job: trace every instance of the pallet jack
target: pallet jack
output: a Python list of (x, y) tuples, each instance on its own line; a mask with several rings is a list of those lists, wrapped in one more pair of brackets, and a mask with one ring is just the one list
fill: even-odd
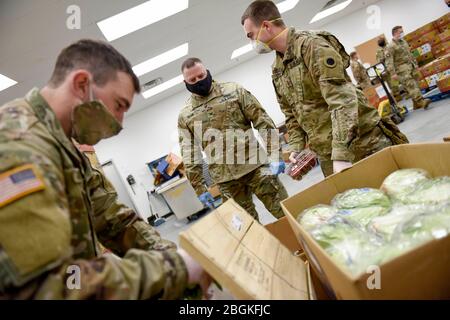
[(388, 98), (390, 110), (386, 110), (386, 104), (382, 105), (384, 101), (378, 106), (379, 110), (380, 116), (389, 116), (396, 125), (404, 121), (405, 117), (409, 113), (408, 109), (404, 106), (398, 105), (396, 101), (389, 90), (383, 78), (384, 73), (385, 75), (386, 68), (384, 64), (380, 62), (376, 64), (369, 67), (366, 71), (370, 79), (378, 79), (382, 86), (385, 91)]

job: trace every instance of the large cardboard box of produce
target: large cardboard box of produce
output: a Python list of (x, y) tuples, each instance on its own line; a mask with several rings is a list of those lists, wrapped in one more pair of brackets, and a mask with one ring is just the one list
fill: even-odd
[(428, 36), (430, 32), (437, 31), (437, 26), (435, 22), (433, 21), (417, 29), (415, 32), (416, 37), (425, 37), (427, 34)]
[(427, 80), (423, 79), (419, 81), (419, 85), (420, 89), (427, 89), (429, 86)]
[[(289, 249), (268, 230), (255, 220), (233, 200), (229, 200), (221, 206), (188, 229), (180, 234), (180, 246), (186, 250), (221, 286), (225, 288), (237, 299), (250, 299), (279, 300), (292, 299), (305, 300), (316, 299), (310, 274), (309, 264), (296, 255)], [(284, 228), (279, 226), (273, 228), (283, 232), (288, 225), (284, 222)]]
[(438, 58), (450, 53), (450, 41), (446, 41), (446, 42), (439, 43), (439, 44), (432, 47), (432, 52), (435, 57)]
[[(430, 43), (430, 45), (434, 42), (436, 42), (435, 38), (437, 37), (439, 33), (438, 30), (433, 30), (429, 32), (420, 36), (414, 40), (413, 40), (408, 44), (410, 44), (410, 48), (413, 49), (420, 47), (428, 43)], [(441, 37), (438, 37), (439, 41), (442, 41)]]
[(382, 85), (378, 85), (376, 86), (372, 86), (364, 89), (363, 92), (365, 96), (368, 100), (369, 104), (373, 106), (374, 108), (378, 108), (380, 102), (388, 99), (387, 95)]
[(438, 35), (439, 38), (441, 43), (446, 41), (450, 40), (450, 29), (448, 29)]
[(433, 62), (431, 62), (419, 68), (419, 71), (421, 75), (425, 78), (434, 74), (437, 72), (435, 68), (435, 66)]
[(438, 73), (446, 71), (448, 69), (450, 69), (450, 54), (448, 54), (444, 56), (439, 58), (434, 61), (433, 62), (435, 73)]
[(447, 31), (445, 30), (449, 29), (450, 23), (450, 13), (447, 13), (440, 18), (436, 20), (434, 22), (437, 28), (442, 32)]
[(385, 149), (359, 162), (347, 170), (329, 177), (323, 181), (283, 201), (282, 206), (298, 240), (305, 252), (309, 262), (323, 282), (331, 286), (336, 294), (337, 298), (346, 299), (435, 299), (450, 298), (450, 235), (431, 241), (380, 266), (378, 276), (380, 276), (379, 288), (369, 286), (374, 275), (369, 273), (354, 277), (348, 271), (341, 268), (334, 262), (324, 250), (296, 220), (297, 216), (304, 210), (318, 204), (329, 204), (335, 195), (350, 189), (368, 187), (379, 188), (384, 180), (390, 173), (403, 168), (422, 168), (428, 171), (433, 177), (442, 176), (450, 176), (450, 143), (436, 143), (434, 144), (413, 144), (397, 146)]
[(444, 93), (450, 91), (450, 75), (442, 75), (442, 77), (437, 81), (437, 85), (440, 91)]
[(422, 66), (434, 60), (435, 58), (432, 52), (428, 52), (428, 53), (420, 55), (421, 56), (416, 57), (418, 64)]

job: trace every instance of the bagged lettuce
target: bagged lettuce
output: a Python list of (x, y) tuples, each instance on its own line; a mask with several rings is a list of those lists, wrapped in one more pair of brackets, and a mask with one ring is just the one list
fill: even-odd
[(402, 197), (402, 202), (409, 204), (437, 205), (445, 205), (450, 203), (450, 177), (442, 177), (426, 181), (417, 186), (414, 191)]
[(384, 238), (385, 240), (390, 241), (399, 227), (418, 215), (423, 214), (427, 211), (427, 207), (420, 205), (411, 205), (395, 204), (388, 213), (382, 216), (376, 217), (371, 220), (367, 227), (368, 230)]
[(325, 205), (318, 205), (305, 210), (297, 217), (297, 220), (306, 230), (310, 230), (319, 226), (325, 223), (332, 217), (337, 213), (337, 210), (333, 207)]
[(319, 244), (319, 245), (325, 249), (331, 246), (335, 243), (341, 241), (353, 233), (359, 233), (360, 231), (355, 228), (343, 218), (339, 216), (335, 216), (328, 220), (326, 224), (323, 224), (314, 229), (310, 230), (311, 235)]
[(419, 215), (404, 224), (401, 228), (401, 234), (398, 240), (400, 242), (409, 239), (421, 244), (434, 239), (439, 239), (447, 236), (450, 232), (450, 206), (444, 208), (431, 214)]
[(371, 206), (367, 207), (348, 209), (343, 209), (338, 211), (338, 215), (339, 214), (345, 217), (345, 219), (359, 227), (366, 227), (374, 218), (385, 215), (389, 212), (389, 207), (377, 206)]
[(340, 241), (334, 243), (325, 250), (336, 263), (348, 269), (353, 275), (357, 275), (366, 271), (369, 266), (379, 264), (381, 261), (381, 255), (374, 255), (374, 252), (378, 252), (382, 247), (380, 243), (371, 235), (360, 231), (352, 233)]
[(365, 271), (368, 266), (378, 263), (380, 258), (372, 253), (378, 251), (382, 243), (377, 237), (353, 226), (345, 219), (338, 215), (328, 220), (327, 224), (325, 224), (311, 231), (311, 235), (324, 249), (336, 263), (348, 269), (354, 275)]
[(377, 189), (369, 188), (361, 188), (357, 189), (351, 189), (340, 194), (336, 195), (332, 201), (333, 206), (337, 207), (339, 209), (343, 209), (362, 208), (366, 207), (375, 206), (389, 207), (391, 203), (389, 199), (385, 193)]
[(384, 191), (388, 195), (394, 199), (402, 200), (406, 196), (415, 190), (420, 184), (429, 180), (429, 174), (425, 170), (421, 169), (402, 169), (394, 172), (387, 176), (384, 181), (380, 189)]

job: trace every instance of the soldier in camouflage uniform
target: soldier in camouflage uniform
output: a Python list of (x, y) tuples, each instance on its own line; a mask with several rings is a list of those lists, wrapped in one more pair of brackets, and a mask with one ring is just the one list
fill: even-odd
[[(75, 147), (71, 137), (83, 144), (91, 145), (120, 131), (124, 112), (128, 110), (135, 92), (139, 92), (139, 82), (127, 60), (108, 44), (89, 40), (82, 40), (63, 50), (58, 58), (52, 78), (43, 90), (33, 89), (23, 98), (12, 101), (0, 107), (0, 182), (2, 189), (0, 200), (0, 299), (123, 299), (180, 298), (188, 282), (196, 281), (195, 276), (202, 273), (201, 268), (194, 264), (184, 251), (177, 251), (174, 243), (161, 239), (157, 231), (147, 224), (133, 211), (118, 202), (116, 192), (100, 171), (91, 166), (86, 156)], [(100, 246), (106, 247), (116, 255), (101, 255)], [(102, 98), (103, 103), (93, 97)]]
[(392, 137), (399, 136), (401, 140), (407, 141), (394, 124), (386, 119), (386, 123), (382, 122), (376, 109), (370, 106), (363, 94), (351, 81), (345, 70), (349, 65), (349, 57), (337, 39), (327, 32), (317, 32), (297, 31), (284, 25), (276, 5), (271, 1), (255, 1), (246, 10), (241, 19), (244, 31), (258, 53), (267, 53), (274, 49), (277, 51), (275, 61), (272, 67), (272, 78), (278, 101), (285, 116), (289, 135), (289, 144), (292, 150), (291, 159), (307, 145), (318, 155), (323, 173), (327, 176), (351, 166), (351, 164), (395, 143), (400, 141)]
[[(188, 58), (181, 67), (188, 91), (193, 93), (180, 113), (178, 122), (180, 145), (187, 176), (198, 194), (202, 197), (206, 192), (205, 183), (202, 172), (201, 149), (206, 153), (210, 174), (212, 178), (218, 185), (225, 198), (232, 198), (258, 221), (258, 216), (252, 198), (253, 193), (262, 201), (265, 206), (277, 219), (284, 215), (279, 202), (287, 197), (287, 193), (276, 175), (284, 170), (284, 163), (280, 158), (277, 130), (273, 122), (257, 100), (252, 94), (236, 83), (221, 83), (213, 81), (209, 72), (198, 58)], [(257, 150), (250, 147), (258, 145), (252, 130), (252, 125), (260, 133), (267, 132), (266, 139), (268, 155), (273, 161), (267, 167), (267, 154), (261, 154), (262, 149)], [(206, 152), (216, 143), (220, 144), (215, 152)], [(210, 133), (216, 134), (216, 136), (207, 138)], [(272, 143), (272, 139), (276, 139), (276, 144)], [(235, 145), (230, 141), (236, 140)]]
[[(401, 95), (400, 94), (400, 89), (397, 81), (393, 79), (393, 73), (392, 75), (386, 67), (384, 74), (383, 75), (383, 80), (385, 80), (388, 84), (396, 101), (401, 101), (402, 99)], [(382, 37), (378, 39), (378, 46), (376, 54), (376, 59), (378, 63), (382, 63), (386, 66), (385, 58), (386, 42), (386, 38)]]
[(361, 62), (359, 61), (359, 57), (357, 53), (358, 52), (352, 52), (350, 55), (351, 60), (350, 64), (353, 75), (356, 81), (359, 88), (363, 90), (370, 87), (371, 83), (368, 75), (365, 68)]
[(417, 80), (417, 71), (418, 67), (417, 62), (411, 52), (408, 43), (403, 38), (403, 30), (401, 26), (397, 26), (392, 29), (393, 40), (387, 47), (385, 53), (385, 58), (386, 66), (390, 74), (397, 74), (398, 77), (401, 84), (413, 101), (413, 108), (416, 109), (427, 108), (431, 102), (431, 100), (423, 98), (421, 93), (419, 84)]

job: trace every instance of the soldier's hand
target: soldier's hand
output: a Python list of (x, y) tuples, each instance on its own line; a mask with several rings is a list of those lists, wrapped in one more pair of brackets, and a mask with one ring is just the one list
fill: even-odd
[(214, 209), (214, 197), (209, 193), (211, 192), (205, 192), (198, 197), (199, 199), (205, 207), (209, 207), (210, 209)]
[(292, 163), (296, 163), (298, 161), (295, 159), (296, 157), (299, 153), (297, 152), (291, 152), (290, 156), (289, 157), (290, 162)]
[(179, 248), (177, 252), (183, 259), (186, 265), (188, 273), (188, 285), (196, 284), (200, 285), (203, 293), (203, 297), (206, 299), (210, 299), (211, 295), (208, 289), (211, 285), (212, 279), (200, 265), (183, 249)]
[(352, 166), (352, 164), (351, 162), (343, 161), (333, 161), (333, 172), (336, 173), (341, 172), (343, 170)]

